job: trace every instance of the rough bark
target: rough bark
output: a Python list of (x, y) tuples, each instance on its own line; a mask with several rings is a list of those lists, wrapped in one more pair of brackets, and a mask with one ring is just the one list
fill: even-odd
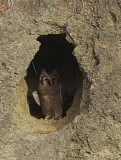
[[(108, 160), (121, 159), (121, 79), (121, 8), (121, 4), (120, 0), (68, 0), (56, 0), (52, 1), (48, 0), (35, 0), (31, 1), (23, 0), (11, 0), (9, 5), (7, 1), (0, 0), (0, 61), (1, 65), (0, 68), (1, 72), (0, 81), (0, 96), (1, 100), (0, 109), (0, 132), (1, 142), (0, 157), (1, 160), (35, 160), (33, 159), (42, 160)], [(30, 62), (37, 51), (40, 44), (35, 40), (39, 35), (50, 34), (57, 34), (66, 32), (67, 34), (76, 46), (74, 53), (80, 66), (91, 85), (89, 89), (86, 82), (83, 83), (83, 90), (82, 99), (77, 105), (75, 99), (75, 106), (80, 104), (80, 114), (72, 116), (71, 121), (65, 118), (63, 124), (57, 124), (60, 122), (45, 122), (45, 120), (38, 120), (30, 115), (25, 101), (26, 91), (26, 87), (22, 79)], [(40, 127), (42, 124), (45, 131), (41, 132)], [(58, 125), (61, 125), (60, 129), (56, 131)]]

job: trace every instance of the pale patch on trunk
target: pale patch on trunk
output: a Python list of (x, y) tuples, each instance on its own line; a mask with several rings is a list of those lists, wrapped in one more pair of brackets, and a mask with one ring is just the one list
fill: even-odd
[(32, 94), (34, 99), (36, 103), (40, 106), (40, 101), (39, 96), (37, 92), (38, 91), (33, 91), (33, 93)]

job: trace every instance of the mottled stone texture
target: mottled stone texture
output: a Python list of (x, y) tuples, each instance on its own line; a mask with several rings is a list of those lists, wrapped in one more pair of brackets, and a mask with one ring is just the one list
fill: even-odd
[[(7, 1), (0, 0), (0, 70), (1, 74), (0, 79), (0, 138), (0, 159), (3, 160), (115, 160), (121, 160), (121, 1), (119, 0), (52, 0), (34, 0), (30, 1), (26, 0), (11, 0), (9, 5)], [(80, 107), (81, 108), (80, 115), (76, 116), (74, 120), (65, 126), (58, 132), (47, 134), (37, 134), (20, 129), (16, 122), (21, 116), (17, 113), (16, 120), (13, 114), (17, 103), (17, 99), (21, 98), (21, 94), (17, 98), (16, 91), (21, 79), (24, 75), (31, 60), (39, 48), (39, 44), (35, 39), (41, 34), (57, 34), (67, 32), (69, 38), (76, 46), (74, 54), (77, 58), (78, 62), (91, 84), (90, 90), (87, 92), (83, 91), (82, 100)], [(84, 112), (82, 108), (88, 108), (88, 112)], [(21, 124), (24, 129), (25, 118)], [(27, 116), (24, 112), (20, 111), (20, 114)], [(31, 125), (31, 121), (27, 124)], [(85, 96), (89, 97), (86, 100)]]

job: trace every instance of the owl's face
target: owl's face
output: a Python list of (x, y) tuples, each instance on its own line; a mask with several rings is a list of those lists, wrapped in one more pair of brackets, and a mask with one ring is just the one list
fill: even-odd
[(44, 86), (57, 86), (55, 85), (59, 84), (60, 80), (59, 79), (59, 75), (58, 74), (56, 70), (55, 72), (55, 70), (51, 72), (47, 72), (44, 70), (42, 70), (40, 77), (40, 84)]

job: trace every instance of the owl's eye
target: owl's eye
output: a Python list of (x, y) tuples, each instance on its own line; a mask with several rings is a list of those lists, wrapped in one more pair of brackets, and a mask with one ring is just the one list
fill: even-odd
[(48, 81), (48, 78), (43, 78), (44, 81)]
[(43, 76), (41, 79), (41, 84), (43, 85), (46, 84), (44, 83), (49, 84), (50, 81), (49, 80), (46, 76)]
[(52, 84), (57, 84), (59, 81), (59, 79), (56, 75), (52, 80)]
[(49, 79), (46, 77), (44, 77), (43, 80), (45, 82), (49, 82)]

